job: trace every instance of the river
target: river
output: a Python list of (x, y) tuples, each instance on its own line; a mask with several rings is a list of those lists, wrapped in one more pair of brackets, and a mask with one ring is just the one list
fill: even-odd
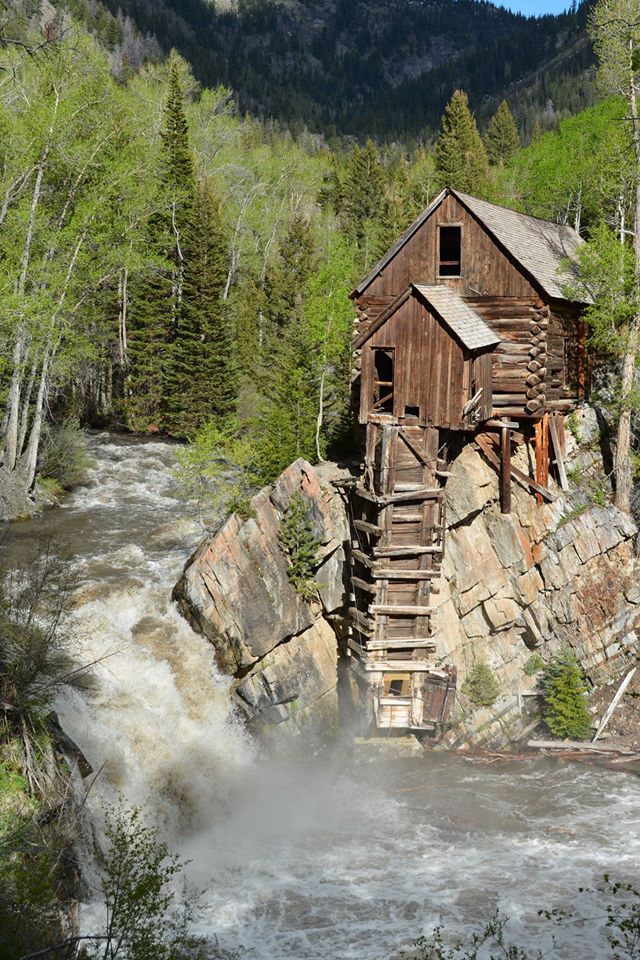
[[(393, 960), (418, 935), (442, 919), (448, 930), (462, 934), (476, 929), (499, 907), (510, 919), (508, 928), (514, 941), (544, 949), (552, 943), (548, 930), (541, 939), (538, 908), (573, 908), (583, 917), (603, 914), (591, 894), (578, 894), (578, 886), (597, 886), (605, 872), (633, 880), (640, 860), (640, 795), (636, 777), (591, 766), (541, 760), (481, 766), (459, 756), (435, 754), (422, 761), (352, 763), (346, 752), (299, 763), (265, 763), (234, 713), (227, 679), (218, 674), (209, 645), (190, 630), (170, 601), (171, 588), (202, 532), (182, 501), (172, 476), (175, 447), (157, 441), (144, 442), (102, 434), (91, 437), (92, 466), (85, 484), (41, 520), (12, 526), (10, 554), (19, 559), (22, 546), (43, 527), (68, 553), (76, 577), (74, 623), (81, 661), (98, 661), (91, 690), (67, 693), (57, 706), (62, 726), (81, 748), (94, 769), (86, 808), (98, 835), (104, 806), (121, 801), (141, 806), (177, 851), (190, 860), (189, 879), (203, 891), (197, 929), (250, 960)], [(553, 956), (567, 960), (608, 957), (590, 922), (556, 928)]]

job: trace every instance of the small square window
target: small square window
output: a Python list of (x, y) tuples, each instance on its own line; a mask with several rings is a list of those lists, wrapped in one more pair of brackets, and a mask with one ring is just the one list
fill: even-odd
[(439, 226), (439, 276), (444, 277), (457, 277), (461, 276), (461, 236), (462, 228), (459, 226)]

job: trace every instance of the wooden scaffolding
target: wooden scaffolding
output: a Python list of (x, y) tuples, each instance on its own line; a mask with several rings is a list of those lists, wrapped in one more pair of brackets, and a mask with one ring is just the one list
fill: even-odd
[(352, 598), (350, 647), (355, 655), (358, 668), (369, 689), (373, 723), (380, 728), (432, 729), (449, 717), (455, 689), (455, 672), (452, 667), (439, 670), (435, 663), (436, 645), (431, 630), (432, 596), (437, 592), (445, 546), (445, 509), (443, 484), (446, 480), (446, 448), (439, 449), (439, 432), (436, 428), (388, 423), (383, 416), (379, 422), (368, 422), (364, 472), (351, 497), (352, 524), (351, 577)]

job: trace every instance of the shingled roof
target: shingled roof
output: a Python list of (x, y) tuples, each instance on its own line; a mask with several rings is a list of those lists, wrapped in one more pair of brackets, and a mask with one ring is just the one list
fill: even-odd
[(443, 321), (469, 350), (474, 350), (497, 345), (501, 340), (471, 307), (467, 304), (450, 288), (445, 285), (430, 285), (412, 284), (412, 288), (433, 308)]
[(444, 285), (430, 285), (412, 284), (396, 298), (356, 340), (354, 348), (359, 349), (397, 310), (405, 302), (412, 292), (416, 293), (453, 333), (468, 350), (476, 350), (497, 345), (501, 340), (471, 307), (464, 302), (452, 289)]
[(578, 247), (584, 242), (570, 226), (537, 218), (446, 188), (430, 204), (353, 291), (351, 297), (360, 295), (439, 206), (447, 195), (454, 195), (494, 238), (510, 254), (549, 297), (557, 299), (568, 299), (564, 289), (566, 284), (575, 279), (576, 273), (564, 262), (574, 260)]

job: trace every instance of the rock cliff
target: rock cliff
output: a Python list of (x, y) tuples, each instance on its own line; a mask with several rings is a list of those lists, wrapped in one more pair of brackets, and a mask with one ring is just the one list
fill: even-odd
[[(601, 458), (595, 444), (594, 418), (586, 414), (576, 432), (581, 443), (569, 437), (572, 491), (540, 507), (531, 492), (514, 481), (512, 514), (500, 514), (497, 474), (473, 445), (466, 446), (453, 464), (446, 488), (447, 530), (443, 570), (432, 621), (439, 663), (457, 665), (459, 682), (453, 722), (441, 744), (503, 744), (523, 730), (534, 715), (536, 676), (529, 668), (533, 652), (546, 659), (567, 643), (577, 652), (592, 682), (599, 683), (635, 659), (640, 629), (640, 580), (635, 548), (637, 529), (632, 519), (606, 503), (598, 484), (602, 481)], [(212, 641), (220, 667), (236, 678), (236, 697), (252, 728), (259, 731), (271, 746), (284, 753), (294, 744), (321, 745), (337, 729), (338, 717), (336, 632), (344, 629), (349, 593), (346, 551), (350, 536), (346, 503), (331, 482), (341, 475), (332, 464), (314, 468), (300, 459), (252, 500), (254, 516), (246, 521), (232, 515), (214, 536), (203, 541), (187, 565), (174, 594), (192, 625)], [(315, 580), (321, 584), (317, 601), (306, 603), (295, 591), (287, 576), (288, 562), (278, 540), (279, 525), (293, 494), (299, 489), (307, 501), (315, 535), (321, 543)], [(492, 707), (475, 708), (460, 689), (472, 665), (486, 661), (497, 679), (501, 693)], [(522, 450), (520, 467), (529, 470)]]
[[(212, 642), (221, 670), (236, 677), (235, 694), (249, 724), (276, 751), (287, 752), (297, 741), (305, 746), (322, 744), (338, 729), (337, 638), (330, 621), (344, 605), (345, 546), (349, 535), (347, 517), (343, 502), (330, 481), (341, 474), (332, 464), (314, 469), (305, 460), (298, 460), (283, 472), (274, 485), (261, 490), (251, 501), (252, 517), (246, 521), (232, 514), (214, 536), (204, 540), (188, 563), (173, 593), (189, 622)], [(315, 580), (320, 586), (317, 602), (305, 603), (288, 578), (288, 561), (279, 543), (278, 528), (293, 494), (299, 491), (307, 502), (314, 535), (320, 543)]]

